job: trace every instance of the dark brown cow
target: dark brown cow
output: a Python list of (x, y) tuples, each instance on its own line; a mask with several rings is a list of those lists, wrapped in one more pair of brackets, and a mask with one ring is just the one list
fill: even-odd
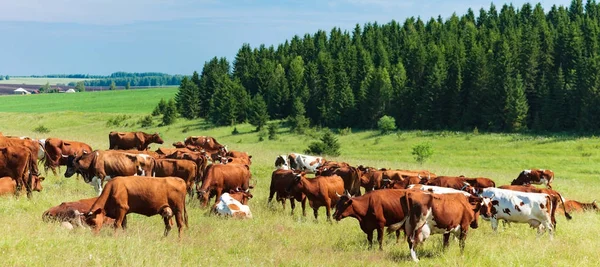
[(193, 188), (192, 186), (196, 180), (196, 177), (198, 173), (196, 164), (192, 161), (188, 160), (170, 159), (157, 159), (155, 161), (154, 168), (152, 172), (152, 176), (157, 177), (166, 177), (170, 176), (182, 178), (186, 182), (187, 190), (188, 194), (193, 198)]
[[(82, 220), (81, 215), (82, 215), (89, 211), (91, 207), (98, 197), (92, 197), (94, 198), (81, 199), (77, 201), (71, 202), (63, 202), (59, 205), (50, 208), (43, 213), (42, 216), (43, 221), (47, 222), (51, 221), (68, 222), (72, 225), (74, 225), (82, 227), (85, 222)], [(114, 224), (114, 219), (109, 217), (105, 217), (103, 224)]]
[(344, 183), (345, 190), (349, 192), (353, 196), (361, 196), (360, 186), (361, 188), (361, 180), (362, 172), (358, 169), (349, 165), (346, 163), (341, 164), (331, 165), (331, 164), (325, 167), (320, 167), (317, 172), (315, 176), (325, 176), (338, 175), (343, 179)]
[(495, 182), (488, 178), (479, 177), (477, 178), (470, 178), (463, 176), (456, 177), (446, 176), (440, 176), (431, 179), (424, 184), (436, 186), (453, 188), (459, 190), (463, 188), (465, 182), (476, 188), (480, 188), (495, 187)]
[(113, 179), (106, 184), (106, 188), (94, 203), (86, 215), (86, 223), (93, 227), (96, 234), (102, 228), (105, 216), (115, 218), (115, 233), (120, 227), (126, 228), (127, 220), (126, 215), (130, 213), (135, 213), (147, 216), (151, 216), (159, 214), (163, 217), (165, 228), (164, 234), (166, 237), (171, 229), (170, 219), (174, 216), (179, 230), (179, 238), (181, 238), (183, 229), (183, 225), (188, 226), (188, 218), (185, 204), (186, 192), (186, 186), (184, 181), (177, 177), (166, 177), (159, 179), (148, 177), (130, 176), (128, 177), (117, 177)]
[(207, 152), (211, 153), (217, 151), (225, 151), (223, 152), (227, 153), (227, 148), (224, 146), (218, 143), (215, 138), (208, 136), (190, 136), (184, 139), (184, 145), (189, 146), (193, 146), (199, 148), (199, 149), (203, 149)]
[(44, 168), (46, 172), (51, 169), (55, 176), (57, 174), (56, 169), (61, 167), (61, 165), (66, 166), (66, 157), (71, 156), (81, 155), (85, 153), (89, 153), (93, 151), (89, 145), (82, 142), (66, 140), (64, 140), (57, 138), (47, 138), (44, 143), (45, 156), (44, 161)]
[(465, 242), (469, 227), (474, 228), (478, 228), (478, 217), (483, 205), (483, 199), (478, 197), (466, 197), (462, 194), (432, 194), (425, 192), (413, 191), (400, 198), (400, 202), (405, 212), (407, 219), (405, 223), (405, 231), (411, 254), (412, 259), (417, 262), (419, 261), (414, 248), (431, 234), (440, 233), (444, 234), (443, 243), (444, 247), (448, 247), (450, 233), (459, 234), (461, 254), (464, 250)]
[[(504, 185), (497, 188), (516, 191), (534, 193), (544, 193), (549, 195), (552, 202), (553, 203), (551, 212), (551, 216), (552, 224), (556, 226), (556, 222), (555, 215), (556, 209), (560, 206), (557, 204), (562, 203), (562, 207), (566, 207), (564, 199), (559, 192), (552, 189), (542, 188), (538, 188), (534, 186), (528, 185), (530, 186), (516, 185)], [(568, 211), (564, 213), (566, 218), (569, 220), (572, 218)]]
[(511, 182), (511, 185), (517, 185), (540, 184), (546, 184), (547, 187), (551, 189), (551, 184), (554, 178), (554, 172), (550, 170), (540, 169), (532, 169), (530, 170), (523, 170), (516, 179)]
[(325, 206), (326, 210), (327, 221), (331, 222), (331, 210), (336, 204), (339, 199), (339, 194), (344, 192), (344, 182), (342, 178), (336, 175), (330, 176), (319, 176), (312, 179), (307, 179), (304, 172), (296, 175), (294, 180), (287, 190), (291, 192), (297, 191), (303, 193), (309, 201), (309, 205), (313, 208), (315, 220), (318, 219), (318, 210), (321, 206)]
[(383, 171), (376, 170), (375, 168), (369, 167), (365, 167), (361, 165), (360, 164), (357, 168), (362, 174), (360, 178), (361, 186), (365, 188), (365, 192), (370, 192), (370, 191), (379, 189), (383, 188), (383, 180), (382, 182)]
[(219, 201), (222, 193), (239, 188), (245, 190), (250, 188), (249, 183), (251, 178), (251, 174), (248, 165), (230, 164), (225, 165), (221, 164), (213, 164), (208, 167), (204, 175), (204, 179), (200, 188), (198, 190), (198, 197), (202, 205), (206, 207), (212, 194), (210, 193), (214, 192), (216, 197), (215, 204)]
[(595, 199), (592, 203), (584, 203), (572, 200), (568, 200), (564, 202), (564, 208), (560, 206), (557, 210), (562, 213), (569, 212), (580, 212), (591, 211), (600, 212), (600, 208)]
[[(376, 190), (362, 196), (356, 197), (352, 197), (346, 194), (341, 196), (336, 205), (336, 210), (333, 216), (336, 222), (346, 217), (352, 217), (357, 219), (363, 232), (367, 235), (367, 239), (369, 244), (369, 248), (372, 248), (373, 238), (373, 231), (377, 229), (377, 237), (379, 244), (379, 249), (383, 251), (383, 229), (392, 225), (403, 221), (405, 217), (404, 211), (398, 199), (406, 194), (407, 190), (402, 190), (391, 189), (387, 190)], [(396, 228), (397, 243), (399, 239), (400, 230)]]
[(115, 131), (109, 133), (109, 149), (120, 149), (124, 150), (135, 149), (142, 151), (148, 149), (149, 144), (154, 143), (163, 144), (164, 142), (161, 138), (158, 133), (150, 134), (142, 132), (113, 132)]
[(17, 196), (19, 194), (24, 186), (28, 197), (32, 197), (32, 191), (35, 179), (39, 176), (36, 171), (36, 160), (31, 158), (34, 157), (27, 147), (16, 144), (14, 145), (0, 146), (0, 177), (8, 176), (15, 180)]
[(268, 204), (270, 204), (275, 194), (276, 194), (276, 201), (281, 202), (281, 203), (285, 211), (285, 205), (286, 199), (290, 199), (291, 211), (291, 215), (293, 215), (295, 207), (295, 201), (301, 202), (302, 212), (303, 216), (306, 216), (305, 207), (306, 201), (306, 197), (303, 193), (298, 191), (294, 192), (288, 192), (287, 189), (297, 176), (292, 170), (285, 170), (279, 169), (272, 172), (269, 197), (268, 200)]
[[(0, 195), (16, 195), (17, 191), (16, 185), (17, 187), (16, 181), (12, 177), (6, 176), (1, 178), (0, 179)], [(43, 188), (41, 184), (41, 183), (45, 178), (43, 177), (33, 176), (32, 192), (33, 191), (41, 192)], [(21, 191), (23, 191), (23, 187)]]
[(87, 153), (76, 157), (70, 155), (68, 160), (67, 169), (64, 175), (68, 178), (77, 173), (82, 175), (86, 183), (95, 183), (98, 192), (102, 192), (102, 184), (103, 180), (118, 176), (143, 175), (151, 175), (155, 160), (150, 156), (142, 154), (130, 154), (112, 150), (100, 151), (102, 150), (96, 150), (91, 153)]

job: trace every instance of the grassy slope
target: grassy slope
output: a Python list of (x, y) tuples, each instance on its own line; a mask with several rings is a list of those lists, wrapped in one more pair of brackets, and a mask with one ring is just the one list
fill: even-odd
[[(280, 140), (259, 142), (250, 125), (239, 125), (240, 135), (230, 135), (232, 127), (210, 128), (200, 121), (188, 121), (180, 119), (175, 125), (142, 129), (148, 132), (160, 132), (166, 142), (164, 146), (190, 135), (210, 135), (235, 150), (249, 151), (253, 158), (252, 172), (258, 183), (250, 203), (255, 219), (247, 221), (230, 220), (206, 215), (206, 210), (199, 208), (196, 200), (188, 205), (190, 228), (185, 231), (183, 240), (178, 243), (175, 230), (166, 240), (161, 237), (163, 227), (161, 218), (130, 215), (129, 230), (114, 237), (111, 229), (104, 229), (98, 237), (85, 230), (65, 231), (56, 224), (46, 224), (39, 219), (43, 211), (53, 205), (95, 195), (93, 190), (80, 180), (49, 176), (44, 185), (44, 192), (35, 194), (33, 200), (7, 198), (0, 200), (0, 249), (5, 257), (2, 265), (192, 265), (240, 264), (245, 265), (333, 265), (368, 266), (410, 263), (406, 242), (396, 245), (391, 237), (386, 237), (383, 251), (367, 251), (365, 237), (355, 219), (348, 218), (332, 225), (325, 223), (323, 208), (317, 223), (309, 216), (303, 220), (299, 207), (293, 216), (276, 204), (272, 209), (266, 206), (271, 170), (276, 155), (304, 149), (313, 138), (288, 134), (281, 128)], [(412, 131), (384, 136), (369, 131), (338, 137), (343, 147), (339, 160), (378, 167), (407, 168), (427, 168), (439, 174), (492, 177), (500, 184), (509, 183), (524, 168), (537, 167), (554, 169), (556, 175), (555, 188), (570, 198), (589, 202), (597, 196), (600, 170), (597, 138), (534, 137), (523, 135), (489, 134), (474, 135), (462, 133)], [(525, 225), (513, 225), (494, 234), (487, 222), (480, 221), (480, 228), (470, 231), (464, 256), (460, 256), (457, 242), (452, 242), (448, 252), (441, 252), (441, 236), (433, 236), (419, 251), (421, 264), (485, 266), (502, 264), (511, 266), (574, 265), (591, 266), (597, 264), (598, 243), (600, 217), (596, 214), (577, 214), (571, 222), (558, 215), (558, 228), (555, 240), (549, 243), (547, 235), (537, 238), (534, 230)], [(25, 135), (41, 138), (52, 136), (87, 142), (96, 148), (107, 148), (108, 142), (107, 133), (112, 130), (140, 130), (134, 123), (146, 113), (131, 114), (122, 128), (106, 128), (106, 120), (112, 116), (106, 113), (99, 103), (95, 112), (53, 112), (38, 114), (25, 113), (27, 105), (15, 113), (0, 113), (0, 130), (6, 134)], [(424, 166), (416, 165), (410, 153), (412, 146), (422, 142), (430, 142), (436, 153)], [(153, 98), (149, 95), (155, 91), (128, 91), (135, 100)], [(49, 134), (36, 134), (30, 130), (40, 123), (51, 129)], [(122, 92), (109, 92), (107, 96), (112, 97)], [(156, 103), (143, 108), (147, 113)], [(35, 99), (41, 102), (52, 94)]]
[(26, 77), (22, 78), (18, 77), (10, 77), (10, 79), (8, 80), (0, 80), (0, 84), (18, 84), (39, 85), (43, 85), (47, 83), (51, 85), (55, 85), (59, 83), (63, 84), (67, 84), (71, 82), (77, 82), (87, 80), (93, 80), (91, 79), (66, 78), (36, 78)]

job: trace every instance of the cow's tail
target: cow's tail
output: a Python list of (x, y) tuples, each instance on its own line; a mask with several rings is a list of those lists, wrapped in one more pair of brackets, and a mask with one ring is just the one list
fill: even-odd
[(560, 201), (562, 204), (564, 211), (565, 216), (567, 220), (571, 220), (572, 218), (572, 216), (568, 213), (567, 208), (565, 204), (564, 199), (561, 194), (557, 192), (558, 197), (560, 200)]

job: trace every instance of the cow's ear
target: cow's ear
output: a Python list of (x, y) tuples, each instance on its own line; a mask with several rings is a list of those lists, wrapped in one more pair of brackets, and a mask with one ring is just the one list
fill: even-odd
[(45, 179), (45, 177), (41, 176), (43, 177), (39, 177), (37, 178), (41, 181), (44, 181)]
[(495, 200), (491, 201), (491, 204), (494, 205), (494, 206), (499, 204), (499, 201), (498, 200)]
[(252, 157), (252, 155), (250, 155), (249, 158), (250, 160)]
[(233, 161), (233, 158), (228, 158), (227, 161), (229, 163)]

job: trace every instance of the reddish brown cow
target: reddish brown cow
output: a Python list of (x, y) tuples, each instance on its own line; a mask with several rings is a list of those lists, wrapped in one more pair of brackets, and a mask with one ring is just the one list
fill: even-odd
[(188, 226), (188, 221), (185, 203), (186, 193), (186, 186), (184, 181), (177, 177), (166, 177), (159, 179), (148, 177), (130, 176), (128, 177), (117, 177), (108, 182), (105, 189), (86, 214), (85, 221), (98, 233), (102, 227), (106, 216), (114, 218), (115, 233), (121, 227), (126, 228), (127, 220), (126, 215), (130, 213), (135, 213), (147, 216), (152, 216), (158, 214), (162, 215), (165, 226), (164, 234), (166, 237), (171, 229), (170, 219), (174, 216), (178, 227), (180, 239), (183, 229), (183, 225)]
[(204, 177), (204, 173), (208, 165), (208, 161), (205, 153), (201, 152), (188, 152), (176, 151), (176, 152), (167, 156), (167, 158), (176, 159), (182, 159), (191, 161), (195, 163), (197, 167), (197, 171), (195, 183), (197, 184), (203, 181)]
[[(43, 221), (47, 222), (51, 221), (68, 222), (72, 224), (72, 225), (83, 226), (83, 223), (80, 216), (89, 211), (91, 207), (98, 197), (92, 197), (94, 198), (81, 199), (77, 201), (71, 202), (62, 202), (60, 205), (52, 207), (45, 211), (42, 215)], [(114, 219), (109, 217), (105, 217), (103, 224), (110, 224), (114, 223)]]
[[(377, 229), (377, 237), (379, 244), (379, 249), (383, 251), (383, 229), (392, 225), (403, 221), (405, 217), (404, 211), (398, 200), (406, 194), (407, 190), (401, 190), (392, 189), (388, 190), (376, 190), (362, 196), (356, 197), (352, 197), (346, 194), (341, 196), (336, 205), (336, 210), (333, 216), (337, 222), (346, 217), (352, 217), (358, 219), (361, 230), (367, 235), (367, 239), (369, 244), (369, 248), (372, 248), (373, 238), (373, 231)], [(396, 229), (397, 242), (398, 243), (400, 231)]]
[(154, 168), (152, 172), (152, 176), (157, 177), (167, 177), (169, 176), (178, 177), (184, 180), (186, 184), (188, 194), (193, 198), (193, 185), (197, 175), (197, 168), (196, 164), (192, 161), (188, 160), (168, 159), (157, 159), (155, 161)]
[[(16, 186), (17, 185), (15, 180), (11, 177), (6, 176), (1, 178), (0, 179), (0, 195), (16, 195), (17, 191)], [(34, 191), (40, 192), (43, 188), (41, 184), (41, 183), (45, 178), (43, 177), (33, 176), (33, 180), (32, 189)], [(21, 191), (23, 191), (23, 187)]]
[(538, 169), (533, 169), (529, 170), (524, 170), (520, 173), (518, 177), (511, 182), (511, 185), (518, 185), (539, 184), (546, 184), (547, 187), (551, 189), (551, 184), (554, 178), (554, 174), (552, 170)]
[(161, 155), (154, 151), (150, 150), (141, 150), (143, 151), (137, 150), (122, 150), (116, 149), (118, 150), (114, 150), (114, 151), (131, 154), (139, 154), (151, 156), (152, 158), (157, 159), (162, 158)]
[(36, 163), (35, 159), (32, 159), (33, 155), (27, 148), (21, 145), (16, 144), (5, 146), (0, 145), (0, 177), (8, 176), (15, 180), (16, 184), (16, 191), (18, 196), (24, 185), (28, 197), (31, 197), (35, 179), (37, 179), (38, 175), (36, 171)]
[(306, 196), (309, 201), (309, 205), (313, 208), (315, 220), (318, 219), (318, 210), (321, 206), (325, 206), (326, 210), (327, 221), (331, 222), (331, 210), (336, 204), (339, 199), (339, 194), (344, 192), (344, 182), (342, 178), (336, 175), (330, 176), (319, 176), (312, 179), (307, 179), (304, 172), (296, 175), (295, 179), (289, 186), (287, 190), (291, 192), (296, 191), (301, 192)]
[(55, 176), (57, 174), (56, 169), (61, 166), (66, 166), (66, 157), (71, 156), (81, 155), (85, 153), (89, 153), (93, 151), (91, 147), (84, 143), (75, 141), (63, 140), (56, 138), (47, 138), (44, 143), (45, 156), (44, 160), (44, 168), (46, 172), (51, 169)]
[(301, 202), (302, 212), (303, 216), (306, 216), (305, 207), (306, 201), (306, 197), (303, 193), (298, 191), (294, 192), (289, 192), (285, 190), (291, 185), (297, 175), (291, 170), (285, 170), (279, 169), (272, 172), (269, 197), (268, 200), (268, 204), (270, 204), (275, 194), (276, 194), (276, 201), (281, 202), (281, 203), (285, 211), (285, 205), (286, 199), (290, 199), (291, 211), (291, 215), (293, 215), (295, 207), (295, 201)]
[(557, 210), (562, 213), (569, 212), (580, 212), (591, 211), (600, 212), (600, 208), (595, 199), (592, 203), (584, 203), (572, 200), (568, 200), (564, 202), (564, 208), (560, 206)]
[(253, 195), (251, 194), (249, 189), (245, 190), (241, 189), (242, 188), (238, 188), (235, 190), (231, 190), (229, 191), (229, 195), (234, 199), (238, 201), (242, 204), (244, 205), (248, 205), (248, 201), (252, 198), (253, 198)]
[[(251, 165), (251, 160), (247, 158), (231, 158), (233, 157), (225, 158), (221, 157), (219, 160), (224, 164), (236, 164), (247, 165)], [(214, 158), (213, 161), (214, 163)]]
[(239, 188), (245, 190), (250, 188), (249, 183), (251, 178), (251, 174), (248, 165), (230, 164), (225, 165), (221, 164), (213, 164), (208, 167), (204, 175), (204, 179), (201, 186), (197, 191), (201, 204), (205, 207), (207, 206), (212, 192), (214, 191), (216, 198), (215, 203), (217, 203), (222, 193)]
[[(534, 186), (512, 185), (504, 185), (497, 188), (516, 191), (534, 193), (544, 193), (549, 195), (552, 202), (552, 208), (550, 212), (552, 224), (556, 226), (556, 222), (555, 215), (556, 209), (560, 206), (557, 204), (562, 203), (562, 207), (565, 207), (565, 203), (564, 199), (559, 192), (551, 189), (543, 188), (538, 188)], [(568, 211), (564, 213), (566, 218), (569, 220), (572, 218)]]
[(406, 189), (409, 185), (414, 184), (422, 184), (426, 183), (429, 179), (418, 176), (406, 176), (408, 177), (403, 177), (402, 180), (389, 180), (389, 182), (385, 180), (383, 182), (383, 187), (385, 188), (400, 189)]
[(135, 149), (142, 151), (148, 149), (149, 144), (154, 143), (163, 144), (164, 142), (158, 133), (149, 134), (142, 132), (113, 132), (115, 131), (109, 133), (109, 149), (120, 149), (124, 150)]
[(450, 233), (459, 234), (461, 254), (464, 250), (465, 242), (469, 227), (474, 228), (478, 228), (478, 217), (483, 205), (483, 199), (478, 197), (466, 197), (462, 194), (431, 194), (426, 192), (412, 191), (400, 198), (400, 202), (407, 217), (405, 224), (405, 232), (413, 260), (419, 262), (414, 248), (431, 234), (440, 233), (444, 234), (443, 243), (444, 247), (448, 247)]
[(429, 185), (445, 187), (454, 188), (454, 189), (461, 190), (464, 186), (465, 182), (476, 188), (480, 188), (495, 187), (495, 182), (488, 178), (479, 177), (477, 178), (468, 178), (464, 176), (455, 177), (447, 176), (440, 176), (431, 179), (424, 184)]
[(185, 137), (184, 144), (187, 146), (192, 146), (196, 147), (200, 149), (204, 149), (207, 153), (213, 153), (217, 151), (223, 151), (224, 153), (224, 157), (227, 152), (227, 148), (224, 146), (218, 143), (215, 138), (208, 136), (190, 136), (186, 138)]
[(345, 190), (349, 192), (353, 196), (360, 196), (361, 194), (360, 188), (361, 184), (361, 180), (362, 172), (358, 169), (349, 165), (346, 163), (341, 163), (343, 164), (329, 165), (326, 167), (320, 167), (316, 174), (318, 176), (325, 176), (338, 175), (343, 179), (344, 183)]

